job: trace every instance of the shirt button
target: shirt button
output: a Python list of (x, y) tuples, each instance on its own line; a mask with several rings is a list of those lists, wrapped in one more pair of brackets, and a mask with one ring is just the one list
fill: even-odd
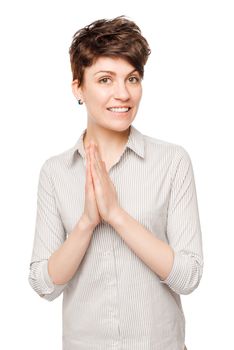
[(117, 341), (115, 342), (112, 343), (112, 344), (114, 347), (118, 347), (119, 346), (119, 342)]
[(117, 314), (116, 310), (112, 309), (111, 312), (111, 313), (113, 316), (117, 316)]

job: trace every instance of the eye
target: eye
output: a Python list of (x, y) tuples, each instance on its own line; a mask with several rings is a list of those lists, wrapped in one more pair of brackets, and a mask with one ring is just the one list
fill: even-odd
[[(135, 79), (135, 83), (139, 82), (141, 80), (138, 78), (139, 77), (133, 76), (128, 79), (132, 82), (131, 78), (132, 79)], [(133, 82), (134, 82), (134, 81), (133, 80)]]
[(105, 77), (101, 79), (98, 81), (102, 84), (103, 82), (104, 84), (108, 82), (106, 81), (111, 78)]

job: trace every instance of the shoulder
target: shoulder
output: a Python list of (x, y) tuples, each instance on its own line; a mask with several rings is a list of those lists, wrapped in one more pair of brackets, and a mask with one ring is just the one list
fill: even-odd
[(145, 142), (146, 148), (149, 152), (154, 151), (160, 153), (164, 156), (167, 155), (173, 159), (176, 160), (180, 160), (181, 158), (185, 158), (189, 160), (190, 158), (189, 154), (185, 147), (179, 144), (164, 140), (160, 139), (147, 135), (143, 134)]
[(55, 175), (59, 175), (59, 174), (64, 172), (65, 171), (70, 167), (71, 163), (71, 159), (74, 153), (74, 147), (71, 148), (67, 149), (64, 151), (46, 158), (43, 163), (40, 171), (44, 172), (48, 175), (46, 176), (52, 177)]
[(169, 171), (170, 175), (172, 180), (179, 169), (181, 173), (185, 173), (192, 169), (192, 164), (190, 156), (186, 148), (182, 145), (164, 140), (149, 136), (150, 135), (144, 135), (145, 145), (145, 152), (146, 160), (150, 163), (160, 168)]

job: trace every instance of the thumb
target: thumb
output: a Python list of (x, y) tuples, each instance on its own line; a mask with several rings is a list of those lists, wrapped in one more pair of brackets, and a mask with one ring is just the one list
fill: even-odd
[(91, 171), (90, 161), (89, 146), (86, 149), (86, 169), (87, 181), (89, 185), (93, 185), (93, 183)]

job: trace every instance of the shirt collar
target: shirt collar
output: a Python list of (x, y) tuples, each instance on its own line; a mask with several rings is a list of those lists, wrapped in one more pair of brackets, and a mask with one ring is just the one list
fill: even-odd
[[(141, 157), (144, 158), (145, 151), (144, 146), (144, 135), (137, 129), (132, 125), (130, 125), (130, 132), (128, 138), (128, 140), (125, 146), (124, 150), (124, 152), (126, 148), (130, 148), (132, 150)], [(72, 161), (75, 154), (82, 156), (85, 160), (85, 153), (83, 141), (83, 137), (87, 129), (86, 127), (82, 132), (74, 146), (72, 147), (71, 152), (71, 161)]]

